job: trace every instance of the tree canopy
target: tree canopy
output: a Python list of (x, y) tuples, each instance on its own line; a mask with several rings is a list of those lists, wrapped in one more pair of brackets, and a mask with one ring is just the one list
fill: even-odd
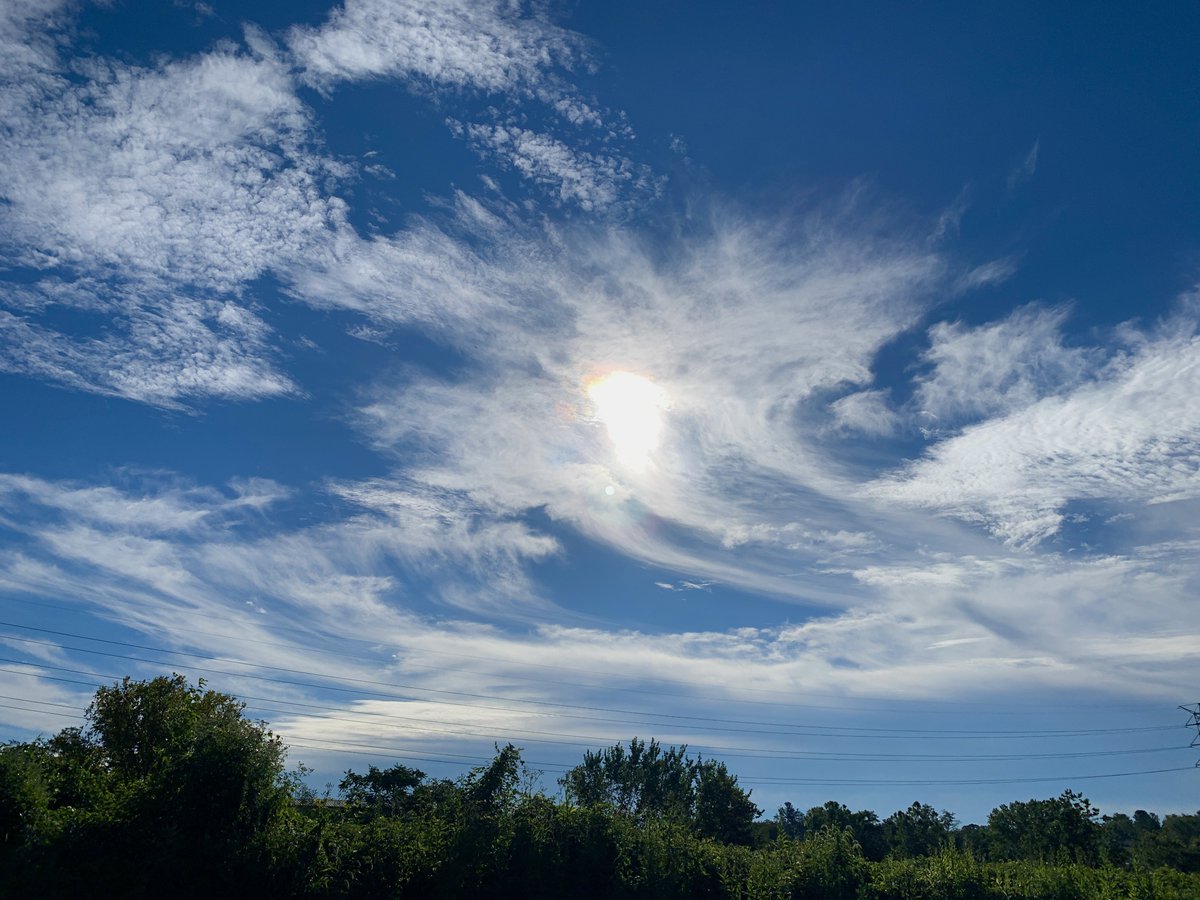
[(653, 738), (647, 743), (635, 737), (627, 747), (620, 743), (599, 751), (587, 751), (582, 762), (559, 779), (568, 800), (583, 806), (605, 804), (638, 822), (661, 816), (688, 823), (700, 834), (730, 843), (749, 843), (752, 823), (761, 812), (750, 799), (750, 792), (742, 790), (723, 762), (689, 758), (686, 746), (664, 748)]
[(1086, 797), (1068, 790), (1056, 798), (1009, 803), (994, 809), (987, 825), (956, 827), (952, 815), (918, 802), (885, 818), (832, 801), (800, 811), (789, 802), (779, 809), (772, 839), (767, 822), (751, 827), (759, 811), (722, 762), (689, 757), (687, 750), (638, 739), (588, 754), (562, 778), (563, 800), (543, 794), (514, 745), (496, 746), (494, 757), (456, 779), (433, 779), (404, 763), (344, 773), (341, 804), (317, 797), (284, 769), (284, 745), (261, 724), (247, 719), (240, 701), (174, 676), (112, 684), (97, 691), (82, 728), (69, 728), (50, 738), (0, 746), (0, 897), (77, 898), (241, 897), (476, 898), (673, 898), (903, 900), (943, 898), (1151, 898), (1192, 900), (1200, 895), (1200, 815), (1115, 814), (1101, 818)]

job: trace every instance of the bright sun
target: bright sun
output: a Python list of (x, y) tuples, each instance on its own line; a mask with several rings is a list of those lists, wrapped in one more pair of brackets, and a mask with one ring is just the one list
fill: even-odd
[(626, 465), (642, 469), (649, 461), (650, 455), (658, 445), (663, 426), (663, 411), (667, 406), (668, 396), (665, 390), (644, 377), (625, 371), (617, 371), (590, 382), (587, 387), (587, 393), (595, 408), (596, 417), (605, 425), (619, 460)]

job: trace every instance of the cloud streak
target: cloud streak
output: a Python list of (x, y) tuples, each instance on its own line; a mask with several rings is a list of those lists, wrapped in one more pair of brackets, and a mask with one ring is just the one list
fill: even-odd
[(582, 60), (586, 42), (578, 35), (551, 23), (539, 5), (451, 0), (432, 5), (404, 0), (346, 0), (320, 28), (296, 27), (288, 34), (288, 44), (295, 58), (304, 65), (309, 79), (319, 84), (344, 80), (396, 77), (435, 88), (472, 89), (494, 93), (527, 92), (545, 79), (544, 71), (553, 66), (568, 68)]
[(866, 488), (869, 496), (941, 512), (981, 524), (1013, 546), (1032, 546), (1058, 532), (1064, 521), (1064, 508), (1073, 501), (1139, 505), (1191, 500), (1198, 496), (1196, 449), (1200, 440), (1200, 422), (1191, 398), (1200, 386), (1200, 348), (1192, 315), (1186, 311), (1159, 336), (1130, 334), (1135, 343), (1130, 352), (1114, 359), (1098, 376), (1061, 395), (1044, 397), (975, 425), (935, 445), (922, 459)]

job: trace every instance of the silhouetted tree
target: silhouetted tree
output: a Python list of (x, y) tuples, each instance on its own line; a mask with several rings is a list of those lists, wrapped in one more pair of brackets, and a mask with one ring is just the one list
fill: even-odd
[(790, 801), (777, 810), (776, 821), (782, 834), (787, 837), (795, 839), (802, 839), (805, 832), (804, 821), (805, 817), (803, 813), (796, 809)]
[(339, 784), (339, 788), (347, 802), (360, 809), (370, 816), (381, 815), (398, 815), (408, 809), (413, 799), (413, 792), (426, 777), (422, 771), (397, 764), (383, 771), (371, 764), (366, 774), (361, 775), (348, 770)]
[(939, 812), (931, 806), (915, 801), (909, 808), (895, 812), (882, 822), (883, 833), (891, 855), (901, 858), (910, 858), (930, 855), (935, 853), (947, 844), (955, 824), (954, 816), (948, 812)]
[(869, 810), (851, 811), (846, 805), (833, 801), (827, 801), (823, 806), (810, 808), (804, 816), (803, 831), (807, 836), (824, 828), (830, 827), (841, 830), (849, 830), (855, 841), (859, 844), (866, 859), (878, 861), (888, 853), (882, 826), (876, 813)]
[(1053, 860), (1063, 858), (1090, 864), (1098, 859), (1100, 831), (1097, 821), (1098, 812), (1085, 797), (1068, 789), (1057, 798), (1016, 802), (998, 807), (991, 812), (988, 821), (989, 844), (994, 857), (1005, 859)]
[(581, 806), (605, 805), (640, 824), (657, 817), (686, 823), (700, 834), (735, 843), (751, 843), (751, 823), (762, 811), (750, 801), (750, 792), (742, 790), (722, 762), (691, 759), (685, 746), (664, 748), (653, 739), (648, 744), (634, 737), (627, 748), (620, 743), (600, 751), (587, 751), (582, 763), (566, 773), (560, 780), (568, 800)]

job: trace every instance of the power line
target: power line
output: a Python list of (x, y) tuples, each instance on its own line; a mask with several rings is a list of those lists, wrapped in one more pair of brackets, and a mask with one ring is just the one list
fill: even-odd
[(58, 703), (50, 701), (38, 700), (20, 697), (5, 695), (0, 694), (0, 699), (4, 699), (15, 700), (20, 702), (31, 703), (58, 707), (75, 710), (81, 710), (78, 705)]
[[(848, 697), (842, 694), (818, 692), (792, 688), (785, 690), (741, 686), (738, 691), (757, 694), (821, 697), (844, 702), (864, 701), (888, 704), (885, 708), (853, 707), (852, 711), (893, 711), (897, 704), (937, 703), (943, 706), (959, 706), (963, 709), (938, 709), (905, 707), (905, 712), (936, 715), (959, 715), (978, 706), (977, 702), (871, 696)], [(834, 706), (800, 704), (774, 701), (748, 700), (741, 698), (717, 698), (687, 693), (660, 692), (644, 688), (619, 687), (607, 685), (576, 685), (598, 689), (688, 697), (692, 699), (786, 707), (843, 710), (849, 708), (844, 705)], [(1068, 706), (1031, 708), (1027, 703), (1012, 709), (989, 703), (989, 715), (1060, 715), (1064, 712), (1085, 709), (1143, 709), (1143, 705), (1102, 703), (1098, 704), (1072, 704)], [(266, 640), (192, 628), (188, 633), (248, 643), (339, 656), (339, 651), (310, 645)], [(606, 678), (645, 678), (619, 672), (534, 662), (521, 660), (522, 667), (602, 676)], [(446, 651), (420, 647), (420, 653), (512, 665), (515, 661), (509, 658)], [(25, 598), (9, 598), (29, 605), (77, 612), (79, 607)], [(320, 632), (323, 636), (342, 642), (377, 648), (381, 642)], [(559, 679), (537, 679), (527, 676), (505, 673), (502, 677), (539, 683), (570, 684)], [(652, 681), (694, 688), (694, 682), (654, 675)], [(408, 665), (439, 671), (463, 672), (468, 670), (434, 666), (406, 661)], [(208, 618), (199, 613), (176, 609), (174, 614), (188, 618)], [(1, 623), (16, 627), (65, 634), (12, 623)], [(296, 630), (284, 625), (276, 625), (280, 631)], [(412, 647), (400, 646), (405, 650), (412, 651)], [(104, 641), (100, 637), (87, 640)]]
[[(1180, 747), (1164, 747), (1058, 753), (1028, 754), (941, 755), (935, 754), (864, 754), (837, 752), (775, 750), (757, 747), (736, 747), (688, 742), (689, 749), (715, 752), (724, 757), (784, 761), (840, 760), (855, 761), (924, 762), (985, 762), (1043, 759), (1079, 759), (1179, 751)], [(613, 739), (525, 729), (509, 729), (504, 736), (522, 735), (521, 741), (576, 747), (591, 747), (602, 741)], [(305, 717), (376, 726), (378, 722), (345, 716), (304, 713)], [(444, 724), (458, 724), (470, 727), (468, 723), (452, 723), (363, 711), (368, 715), (389, 719), (399, 719), (409, 722)], [(273, 700), (240, 695), (242, 699), (261, 700), (270, 703), (339, 711), (337, 707), (329, 707), (284, 700)], [(495, 739), (495, 734), (456, 731), (449, 729), (423, 729), (441, 734)], [(288, 715), (293, 711), (259, 706), (246, 706), (250, 710)], [(525, 735), (552, 735), (576, 740), (549, 740)]]
[[(738, 783), (765, 786), (820, 786), (824, 785), (839, 786), (861, 785), (866, 786), (947, 786), (1063, 782), (1130, 777), (1190, 771), (1195, 767), (1183, 767), (1083, 775), (1071, 775), (985, 779), (795, 779), (738, 776)], [(326, 752), (350, 752), (399, 759), (415, 758), (407, 755), (392, 755), (398, 748), (379, 745), (372, 745), (328, 739), (305, 738), (323, 743), (338, 744), (349, 744), (354, 747), (367, 747), (381, 752), (373, 754), (369, 750), (348, 750), (336, 747), (332, 749), (296, 743), (290, 745)], [(557, 764), (527, 762), (533, 766), (549, 767), (558, 770), (568, 770), (573, 767), (563, 767)], [(491, 758), (475, 757), (475, 759), (486, 761)]]
[[(728, 746), (689, 742), (687, 746), (693, 750), (714, 752), (726, 758), (760, 759), (771, 761), (782, 761), (927, 762), (991, 762), (1094, 758), (1178, 751), (1181, 747), (1161, 747), (1055, 753), (986, 754), (966, 755), (926, 754), (869, 754), (815, 751), (777, 750), (773, 748)], [(345, 715), (344, 708), (277, 698), (259, 697), (238, 693), (238, 700), (270, 704), (272, 706), (246, 705), (248, 711), (279, 714), (373, 726), (379, 726), (381, 720), (405, 724), (418, 723), (423, 731), (462, 737), (498, 739), (495, 733), (456, 730), (451, 728), (430, 728), (429, 725), (448, 725), (475, 728), (480, 727), (470, 723), (398, 715), (360, 709), (352, 715)], [(589, 748), (615, 738), (518, 728), (508, 729), (504, 737), (518, 736), (522, 742)], [(343, 714), (330, 715), (281, 709), (277, 706), (290, 706)], [(18, 673), (33, 677), (44, 677), (36, 673)], [(3, 695), (3, 699), (20, 699)], [(550, 738), (567, 738), (571, 740), (554, 740)], [(625, 740), (624, 734), (614, 740)]]
[[(1184, 705), (1178, 707), (1190, 715), (1185, 727), (1193, 727), (1197, 729), (1197, 735), (1191, 742), (1190, 747), (1195, 747), (1200, 746), (1200, 703)], [(1200, 768), (1200, 761), (1198, 761), (1195, 766)]]
[[(42, 710), (8, 704), (0, 704), (0, 708), (2, 708), (34, 713), (45, 715), (49, 715), (80, 720), (86, 719), (84, 715), (78, 714), (72, 714), (56, 712), (49, 710)], [(30, 702), (37, 703), (43, 701), (26, 701), (22, 700), (21, 702)]]
[[(1194, 766), (1097, 774), (975, 779), (878, 779), (738, 777), (739, 783), (766, 786), (948, 786), (1064, 782), (1130, 777), (1191, 771)], [(459, 764), (464, 760), (486, 763), (491, 758), (464, 754), (444, 753), (442, 757), (402, 748), (335, 739), (310, 737), (303, 739), (324, 744), (334, 744), (333, 748), (315, 746), (297, 741), (288, 741), (286, 746), (325, 752), (348, 753), (376, 756), (385, 755), (391, 758)], [(0, 707), (73, 719), (84, 719), (79, 715), (0, 704)], [(527, 765), (558, 771), (569, 771), (571, 767), (556, 763), (525, 761)], [(36, 700), (20, 700), (24, 702), (63, 708), (74, 708), (66, 704)], [(360, 750), (346, 748), (365, 748)]]
[[(294, 669), (107, 639), (94, 639), (84, 635), (17, 625), (16, 627), (166, 654), (200, 659), (207, 662), (227, 662), (256, 669), (361, 684), (538, 707), (614, 713), (624, 716), (654, 717), (682, 722), (723, 723), (728, 725), (705, 724), (708, 729), (728, 732), (802, 735), (815, 729), (843, 732), (881, 737), (939, 737), (945, 739), (1049, 737), (1137, 733), (1171, 730), (1174, 726), (1151, 726), (1103, 729), (986, 731), (982, 730), (922, 729), (883, 729), (822, 724), (814, 725), (684, 715), (656, 712), (652, 713), (608, 707), (515, 698), (472, 692), (458, 691)], [(268, 678), (250, 673), (213, 669), (189, 664), (188, 668), (235, 677), (248, 677), (288, 684), (410, 701), (430, 702), (427, 698), (409, 697), (372, 691)], [(52, 646), (64, 650), (159, 665), (165, 661), (72, 646), (7, 634), (10, 639), (28, 643)], [(500, 706), (485, 706), (439, 699), (445, 704), (517, 712), (522, 711)], [(556, 716), (594, 721), (621, 721), (592, 716), (584, 716), (555, 712)], [(800, 731), (758, 731), (754, 729), (727, 727), (729, 725), (751, 725), (774, 729), (804, 729)], [(655, 722), (633, 723), (653, 726)]]
[(890, 786), (920, 785), (937, 786), (1064, 782), (1130, 777), (1191, 771), (1195, 766), (1123, 772), (1080, 775), (1064, 775), (1060, 776), (946, 780), (940, 779), (915, 780), (861, 779), (778, 779), (738, 778), (739, 782), (776, 785), (861, 785)]

